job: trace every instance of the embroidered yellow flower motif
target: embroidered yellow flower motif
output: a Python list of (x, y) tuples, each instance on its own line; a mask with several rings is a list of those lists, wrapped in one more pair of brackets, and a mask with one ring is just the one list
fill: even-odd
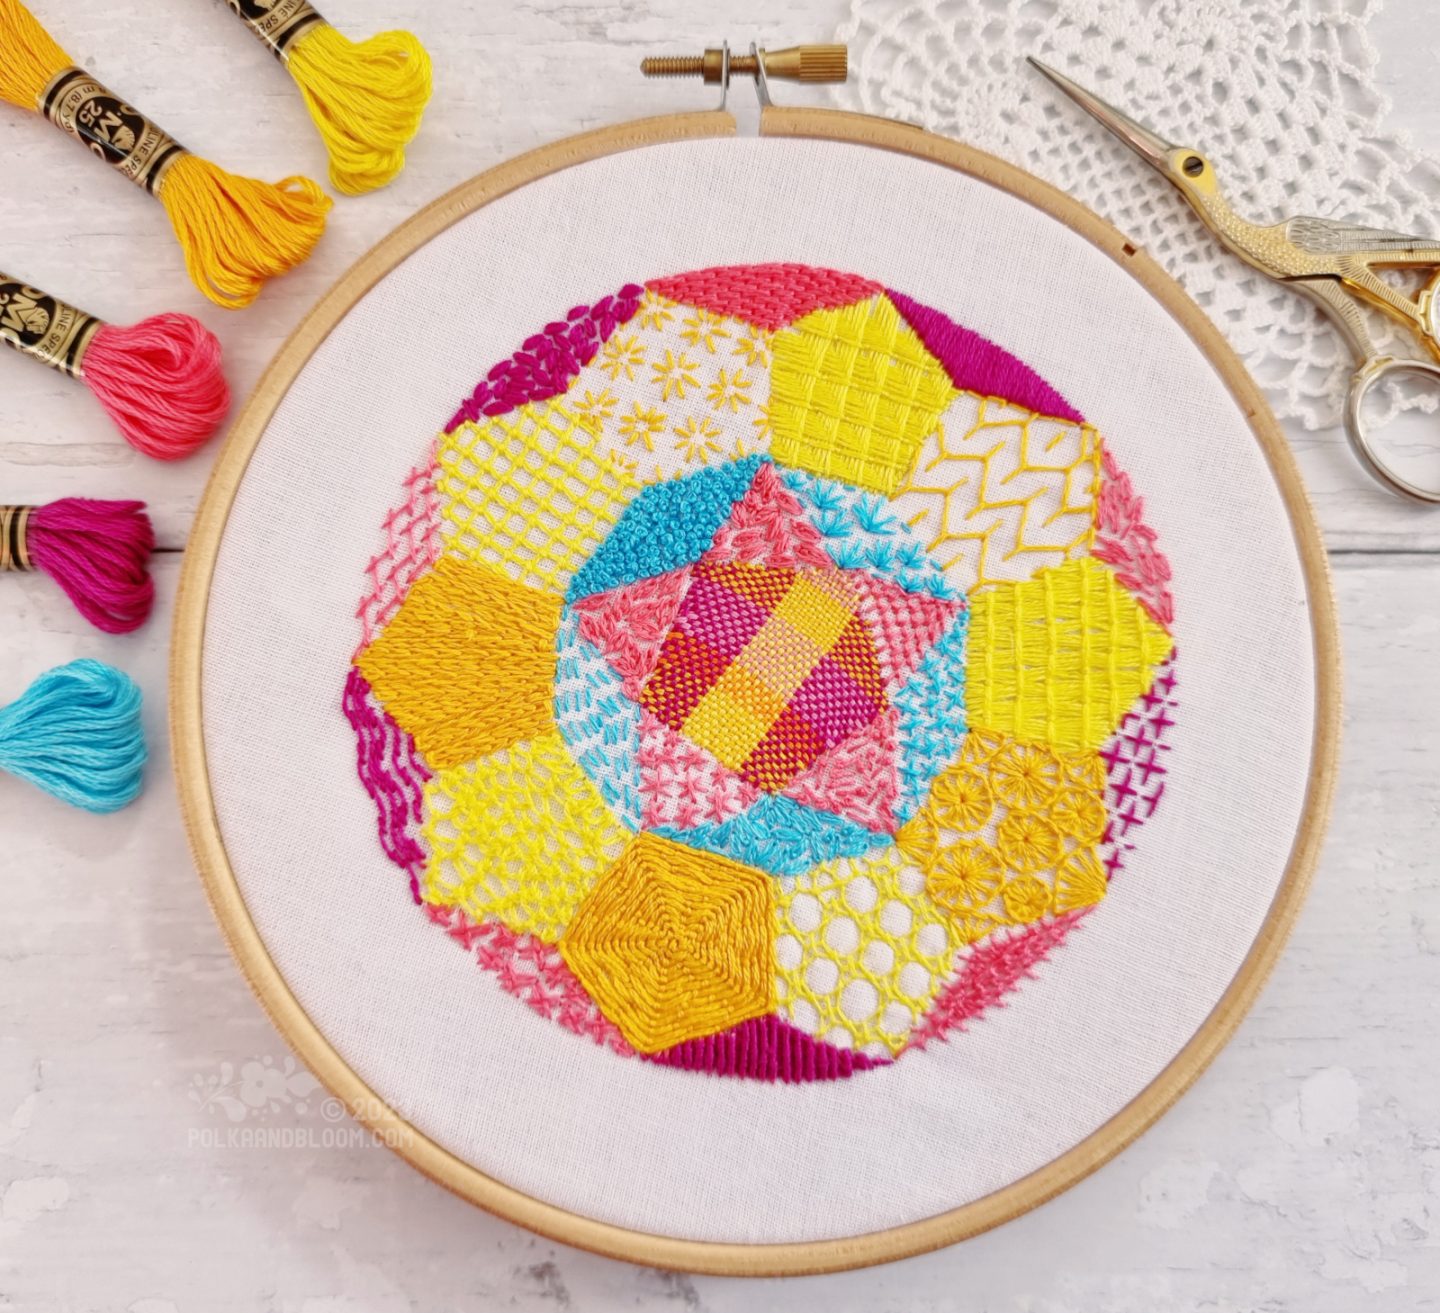
[(973, 765), (961, 765), (941, 773), (932, 786), (931, 803), (936, 820), (948, 828), (962, 832), (976, 831), (983, 828), (993, 812), (995, 799), (984, 770)]
[(1081, 790), (1103, 794), (1107, 783), (1107, 774), (1104, 762), (1096, 751), (1058, 754), (1066, 781)]
[(674, 305), (652, 292), (647, 292), (641, 302), (638, 313), (638, 324), (641, 328), (654, 331), (662, 331), (670, 324), (674, 317)]
[(1050, 817), (1061, 832), (1082, 844), (1091, 845), (1099, 843), (1103, 837), (1106, 824), (1106, 810), (1099, 794), (1082, 788), (1070, 787), (1061, 790), (1056, 796), (1049, 810)]
[(675, 448), (688, 463), (708, 464), (710, 457), (719, 455), (722, 449), (716, 439), (722, 436), (723, 430), (707, 417), (692, 416), (682, 425), (673, 430), (676, 437)]
[(902, 854), (923, 869), (929, 869), (939, 855), (941, 844), (940, 832), (928, 808), (919, 812), (896, 832), (895, 842)]
[(634, 381), (636, 368), (643, 365), (645, 357), (644, 349), (635, 336), (623, 337), (617, 334), (609, 339), (603, 347), (600, 369), (606, 373), (612, 381), (618, 381), (621, 376), (630, 381)]
[(960, 760), (966, 764), (988, 765), (1006, 744), (1008, 740), (1001, 734), (971, 727), (966, 733), (961, 746)]
[(1011, 812), (997, 827), (997, 849), (1006, 866), (1020, 873), (1034, 872), (1053, 866), (1063, 853), (1063, 842), (1055, 826), (1048, 818), (1024, 812)]
[(747, 325), (744, 334), (736, 340), (732, 355), (742, 358), (747, 366), (757, 369), (763, 369), (769, 367), (771, 334), (753, 325)]
[(573, 407), (580, 426), (593, 435), (599, 436), (603, 432), (604, 423), (613, 417), (614, 409), (618, 402), (608, 389), (603, 389), (598, 395), (587, 390), (580, 401), (573, 403)]
[(756, 440), (762, 442), (768, 441), (773, 432), (773, 426), (770, 403), (768, 401), (759, 403), (757, 416), (752, 420), (752, 425), (756, 431)]
[(992, 846), (981, 841), (966, 841), (947, 848), (936, 859), (927, 877), (927, 888), (935, 903), (953, 912), (975, 911), (984, 908), (992, 899), (1001, 886), (1004, 872), (1001, 857)]
[(1042, 880), (1032, 875), (1024, 875), (1008, 881), (1001, 890), (1001, 898), (1007, 915), (1013, 920), (1022, 924), (1036, 921), (1049, 910), (1051, 899), (1050, 887)]
[(678, 355), (666, 349), (662, 360), (650, 366), (654, 372), (653, 382), (661, 387), (663, 400), (684, 399), (687, 388), (698, 388), (699, 384), (693, 371), (699, 367), (682, 352)]
[(682, 321), (681, 336), (692, 347), (698, 348), (703, 346), (707, 353), (714, 354), (718, 348), (717, 343), (722, 339), (729, 339), (731, 334), (724, 321), (720, 316), (710, 311), (697, 308)]
[(1026, 743), (1011, 742), (992, 758), (990, 770), (996, 797), (1009, 808), (1041, 808), (1054, 795), (1060, 779), (1061, 767), (1053, 751)]
[(707, 390), (707, 398), (713, 409), (720, 410), (728, 409), (732, 413), (736, 413), (742, 405), (747, 406), (753, 404), (749, 393), (752, 383), (750, 379), (738, 371), (728, 372), (723, 368), (718, 371), (715, 379)]
[(628, 447), (641, 442), (647, 452), (654, 452), (653, 439), (664, 431), (667, 420), (664, 414), (653, 409), (647, 409), (638, 402), (633, 402), (633, 413), (621, 417), (619, 424), (619, 432)]
[(1108, 883), (1104, 869), (1093, 849), (1081, 848), (1068, 855), (1057, 869), (1055, 891), (1055, 910), (1061, 913), (1096, 904), (1101, 901), (1108, 889)]

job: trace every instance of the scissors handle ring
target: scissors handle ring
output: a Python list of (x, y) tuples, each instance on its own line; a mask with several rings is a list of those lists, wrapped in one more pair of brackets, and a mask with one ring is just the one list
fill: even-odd
[(1391, 468), (1374, 448), (1365, 429), (1363, 407), (1370, 390), (1384, 378), (1400, 374), (1423, 375), (1440, 391), (1440, 365), (1420, 359), (1402, 359), (1386, 356), (1373, 356), (1363, 361), (1353, 376), (1345, 410), (1345, 428), (1352, 448), (1362, 465), (1375, 480), (1391, 492), (1427, 504), (1440, 505), (1440, 487), (1427, 488), (1410, 481)]

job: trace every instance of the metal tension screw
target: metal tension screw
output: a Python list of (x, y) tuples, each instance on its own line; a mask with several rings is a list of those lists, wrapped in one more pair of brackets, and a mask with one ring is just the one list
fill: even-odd
[[(759, 76), (761, 59), (766, 77), (813, 83), (841, 83), (847, 80), (848, 69), (847, 46), (838, 44), (800, 46), (771, 52), (761, 50), (758, 55), (731, 54), (729, 62), (730, 76)], [(641, 62), (641, 72), (648, 77), (702, 77), (706, 83), (720, 83), (723, 77), (724, 53), (723, 49), (707, 49), (703, 55), (646, 57)]]

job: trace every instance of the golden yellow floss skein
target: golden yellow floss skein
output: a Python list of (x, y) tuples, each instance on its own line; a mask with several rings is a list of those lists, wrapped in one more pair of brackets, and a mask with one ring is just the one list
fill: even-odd
[(235, 310), (252, 303), (267, 279), (285, 272), (308, 257), (323, 232), (331, 201), (313, 180), (292, 176), (274, 185), (234, 175), (192, 154), (78, 67), (19, 0), (0, 0), (0, 97), (50, 120), (162, 201), (183, 250), (189, 275), (203, 293), (218, 305)]
[(417, 38), (406, 31), (388, 31), (357, 44), (330, 25), (306, 0), (226, 0), (230, 7), (288, 68), (327, 147), (332, 183), (345, 194), (361, 194), (389, 184), (405, 165), (404, 147), (415, 137), (431, 93), (431, 59)]

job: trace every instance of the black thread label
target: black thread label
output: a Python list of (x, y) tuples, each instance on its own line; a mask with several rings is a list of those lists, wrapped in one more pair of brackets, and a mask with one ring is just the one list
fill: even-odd
[(306, 0), (226, 0), (227, 5), (259, 36), (278, 58), (284, 59), (288, 48), (296, 39), (311, 27), (325, 20)]
[(80, 378), (83, 355), (101, 321), (37, 289), (0, 274), (0, 340), (72, 377)]
[(28, 525), (33, 508), (26, 506), (0, 506), (0, 572), (12, 571), (25, 572), (33, 570), (34, 566), (29, 554), (27, 537)]
[(157, 195), (167, 169), (185, 151), (169, 135), (82, 70), (72, 67), (57, 74), (41, 97), (40, 107), (42, 114), (132, 181)]

